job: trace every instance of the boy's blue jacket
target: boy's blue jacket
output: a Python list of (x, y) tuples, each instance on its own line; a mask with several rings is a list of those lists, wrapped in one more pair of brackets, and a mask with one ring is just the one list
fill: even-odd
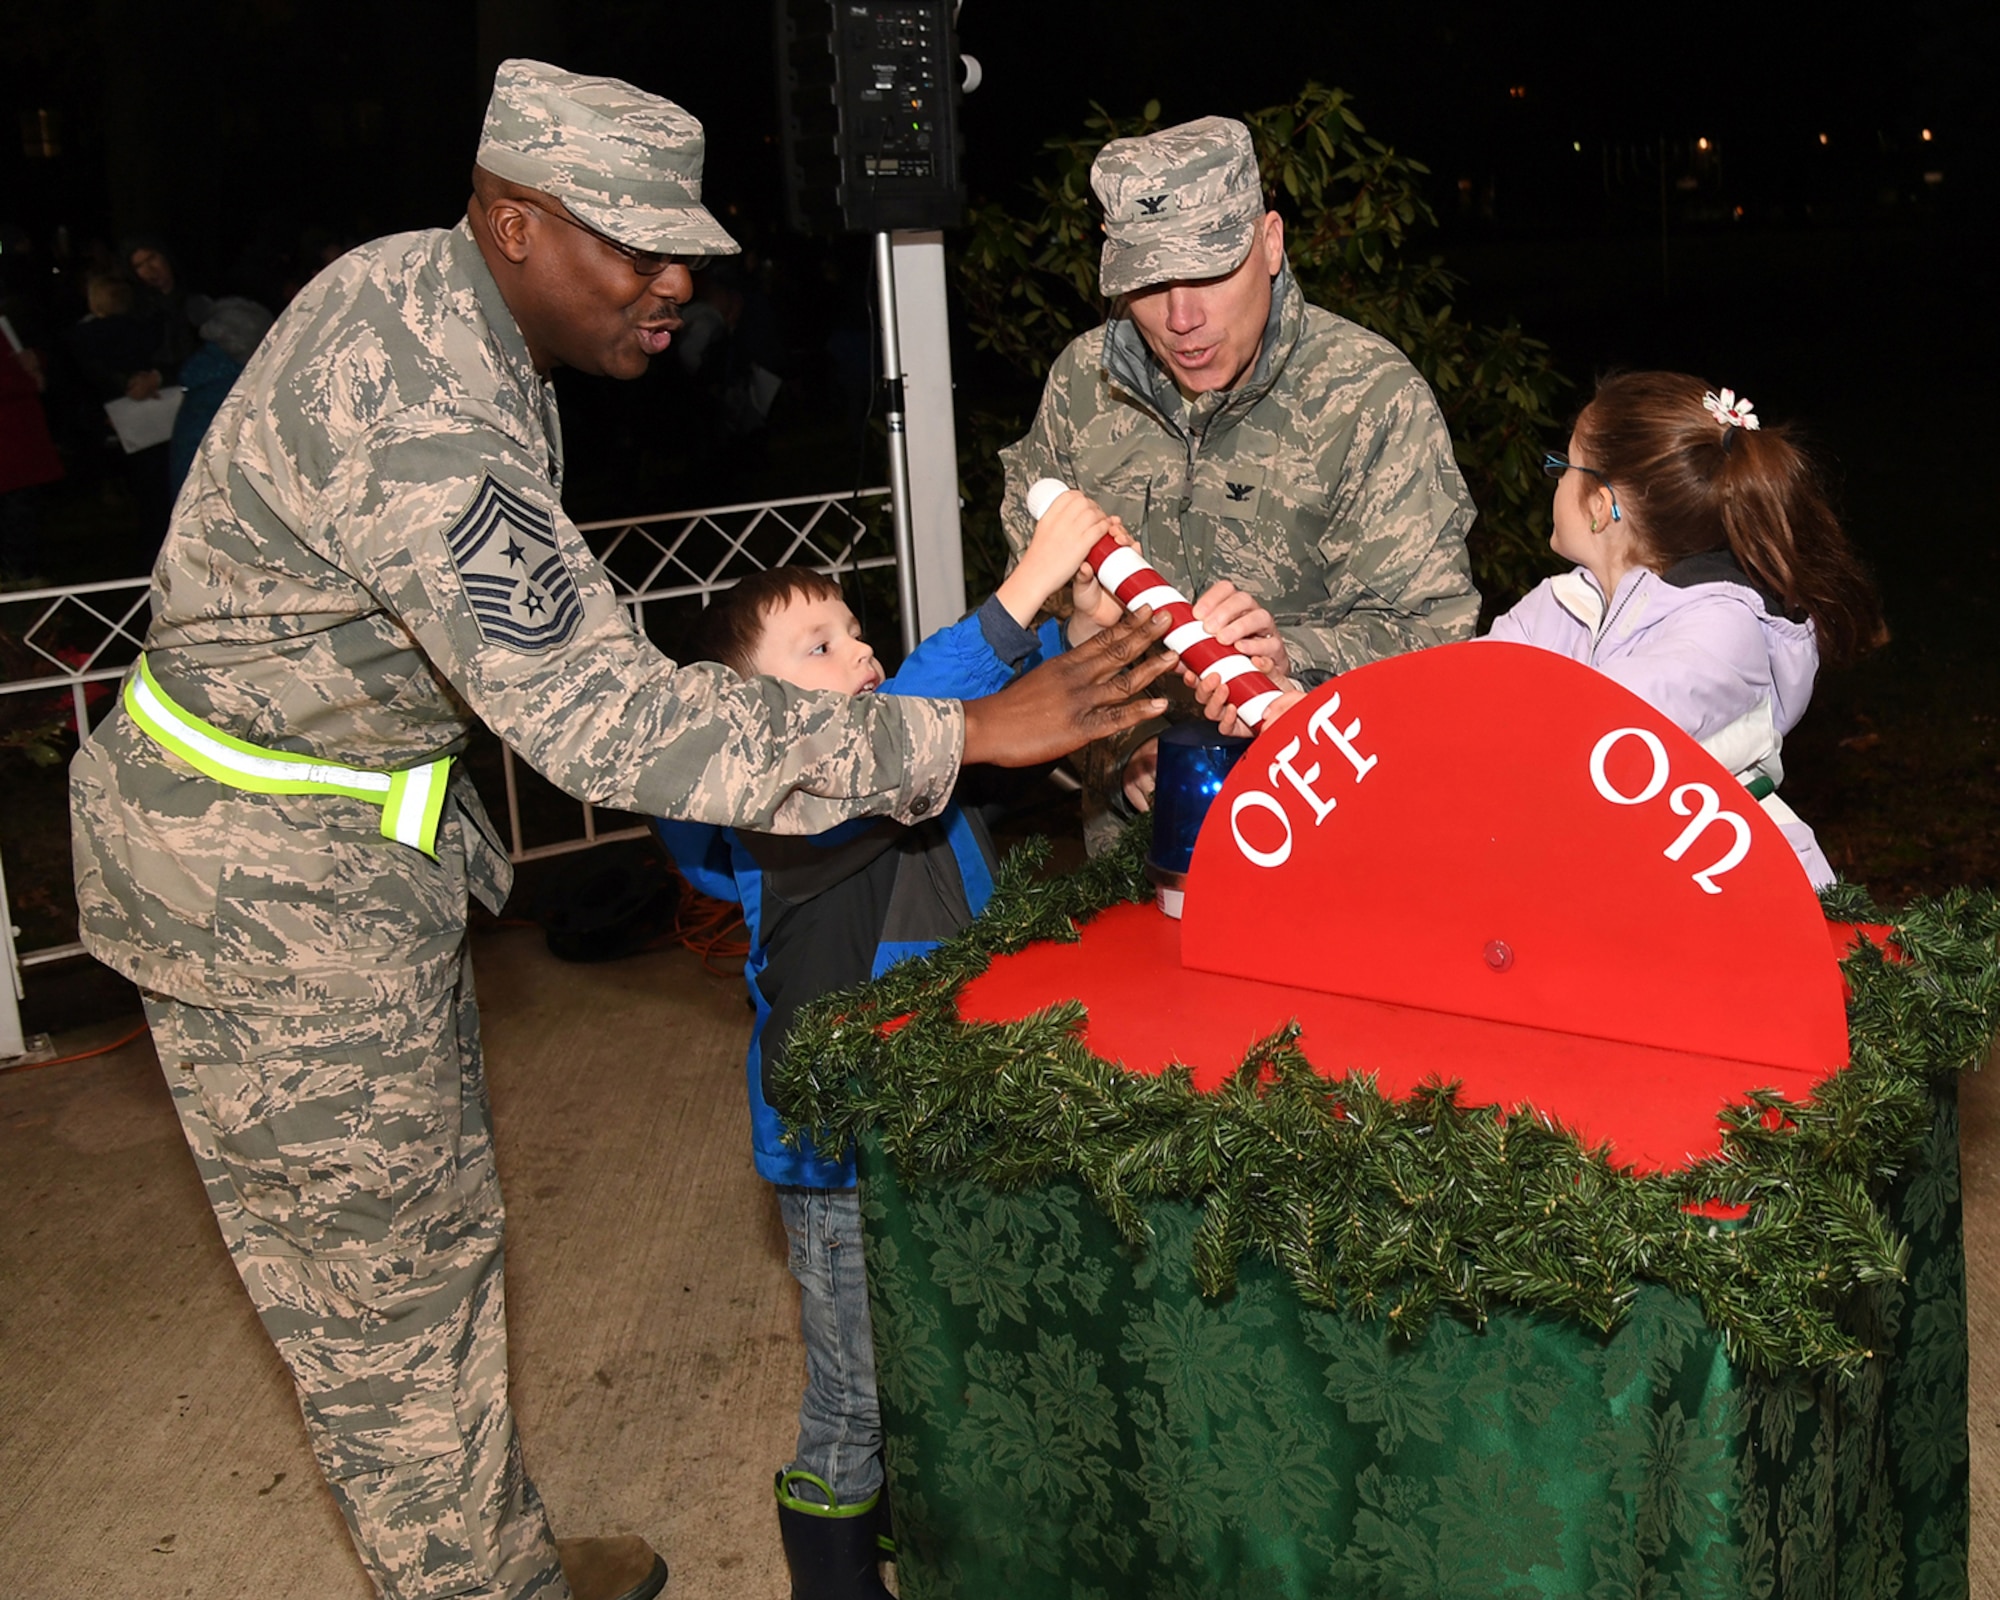
[[(780, 1054), (794, 1013), (815, 998), (880, 974), (906, 958), (927, 953), (981, 912), (992, 890), (993, 847), (978, 812), (954, 803), (936, 817), (913, 827), (865, 818), (811, 837), (783, 837), (699, 823), (661, 820), (658, 831), (682, 872), (700, 893), (741, 904), (751, 943), (744, 971), (756, 1013), (746, 1064), (756, 1168), (769, 1182), (808, 1187), (852, 1187), (856, 1179), (851, 1150), (834, 1157), (803, 1141), (796, 1149), (784, 1143), (785, 1124), (769, 1102), (767, 1064)], [(1045, 622), (1039, 634), (1019, 627), (994, 598), (976, 612), (922, 642), (877, 692), (970, 700), (1002, 689), (1019, 671), (1064, 648), (1061, 623)]]

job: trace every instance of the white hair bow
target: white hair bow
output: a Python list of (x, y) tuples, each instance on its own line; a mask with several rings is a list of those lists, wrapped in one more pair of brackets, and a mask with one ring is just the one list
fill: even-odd
[(1704, 393), (1703, 406), (1725, 426), (1735, 426), (1755, 430), (1761, 427), (1761, 420), (1753, 414), (1753, 404), (1747, 397), (1739, 399), (1732, 390), (1725, 388), (1718, 394), (1712, 391)]

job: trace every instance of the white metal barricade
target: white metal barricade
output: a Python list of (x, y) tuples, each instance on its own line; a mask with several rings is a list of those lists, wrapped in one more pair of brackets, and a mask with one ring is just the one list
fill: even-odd
[[(649, 607), (707, 599), (749, 573), (781, 565), (806, 565), (831, 574), (850, 574), (896, 566), (887, 513), (888, 487), (873, 487), (853, 493), (816, 495), (581, 524), (623, 603), (643, 633)], [(0, 632), (9, 647), (0, 674), (0, 697), (68, 696), (68, 715), (78, 730), (91, 725), (93, 699), (101, 712), (109, 697), (103, 687), (117, 684), (141, 649), (149, 618), (150, 579), (141, 577), (0, 593)], [(580, 803), (581, 827), (572, 835), (530, 845), (523, 835), (519, 776), (512, 752), (503, 750), (510, 855), (517, 863), (645, 834), (644, 827), (624, 826), (600, 832), (596, 808)], [(21, 969), (83, 953), (75, 942), (18, 954), (0, 878), (0, 1062), (21, 1053), (18, 1007)]]

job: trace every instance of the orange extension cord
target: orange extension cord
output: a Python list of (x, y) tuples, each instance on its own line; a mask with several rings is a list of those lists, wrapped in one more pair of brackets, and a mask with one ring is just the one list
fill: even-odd
[(674, 926), (656, 945), (680, 943), (700, 958), (705, 969), (717, 977), (739, 977), (750, 950), (740, 906), (701, 895), (683, 880), (683, 895)]
[[(682, 890), (674, 924), (632, 953), (651, 952), (682, 946), (701, 958), (704, 969), (723, 979), (740, 977), (750, 949), (739, 905), (704, 896), (690, 885), (676, 866), (667, 865)], [(533, 917), (496, 918), (488, 927), (539, 927)]]
[(1, 1070), (9, 1072), (19, 1072), (63, 1065), (111, 1053), (136, 1040), (148, 1031), (148, 1024), (143, 1023), (116, 1040), (92, 1049), (73, 1053), (43, 1061), (27, 1063)]

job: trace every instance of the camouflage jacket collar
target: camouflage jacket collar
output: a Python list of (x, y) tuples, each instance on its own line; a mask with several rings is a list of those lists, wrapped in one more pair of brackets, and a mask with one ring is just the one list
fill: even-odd
[(462, 221), (446, 235), (447, 270), (461, 276), (469, 284), (479, 310), (491, 333), (491, 342), (500, 353), (505, 370), (531, 400), (538, 400), (545, 380), (535, 370), (524, 337), (471, 232), (469, 222)]
[(545, 464), (551, 483), (560, 492), (564, 476), (564, 447), (554, 384), (535, 369), (523, 334), (465, 221), (445, 235), (446, 270), (468, 284), (501, 373), (518, 391), (524, 424), (539, 431), (538, 439), (532, 432), (524, 441), (545, 452)]
[(1106, 324), (1102, 366), (1112, 385), (1176, 433), (1207, 436), (1228, 427), (1248, 412), (1276, 385), (1305, 329), (1305, 300), (1286, 262), (1274, 281), (1271, 307), (1257, 361), (1247, 378), (1235, 389), (1201, 395), (1189, 403), (1154, 356), (1128, 316), (1118, 315)]

